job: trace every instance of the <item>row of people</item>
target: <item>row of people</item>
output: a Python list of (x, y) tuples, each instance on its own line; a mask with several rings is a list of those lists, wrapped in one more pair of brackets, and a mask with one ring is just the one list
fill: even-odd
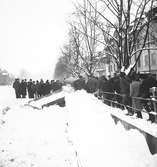
[(42, 78), (40, 81), (33, 81), (31, 78), (28, 82), (26, 79), (21, 80), (17, 78), (17, 80), (16, 78), (13, 84), (13, 88), (15, 89), (16, 98), (26, 98), (27, 95), (27, 93), (29, 98), (38, 98), (42, 96), (44, 96), (48, 94), (52, 91), (55, 91), (61, 88), (62, 87), (62, 83), (58, 80), (57, 81), (51, 80), (52, 81), (47, 80), (45, 83)]
[[(142, 116), (140, 111), (144, 108), (148, 111), (152, 110), (151, 109), (149, 105), (149, 108), (147, 104), (148, 101), (143, 99), (151, 98), (150, 97), (150, 88), (155, 87), (157, 87), (157, 80), (150, 74), (146, 76), (141, 75), (136, 73), (135, 72), (130, 75), (126, 75), (122, 71), (119, 75), (115, 74), (115, 76), (111, 78), (106, 79), (105, 75), (98, 78), (96, 77), (89, 77), (87, 81), (81, 75), (78, 80), (74, 81), (73, 86), (76, 90), (84, 89), (88, 92), (91, 93), (95, 93), (99, 98), (103, 98), (104, 102), (105, 103), (109, 105), (113, 104), (112, 101), (116, 101), (117, 102), (116, 106), (118, 107), (125, 108), (125, 106), (130, 106), (130, 108), (126, 108), (128, 109), (128, 114), (130, 115), (134, 115), (132, 114), (137, 113), (137, 116), (141, 118)], [(131, 107), (134, 108), (135, 109), (131, 109)]]

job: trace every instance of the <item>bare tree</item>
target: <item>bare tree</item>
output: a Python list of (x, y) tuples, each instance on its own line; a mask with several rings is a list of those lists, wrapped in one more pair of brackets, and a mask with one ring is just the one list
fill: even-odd
[(133, 58), (135, 62), (132, 70), (137, 64), (143, 51), (157, 48), (151, 46), (150, 44), (153, 37), (149, 38), (151, 23), (153, 19), (151, 10), (152, 11), (154, 3), (154, 0), (83, 0), (75, 5), (76, 10), (73, 14), (74, 19), (70, 23), (69, 37), (69, 41), (66, 45), (62, 51), (64, 58), (62, 61), (65, 62), (66, 68), (74, 74), (78, 75), (83, 72), (92, 76), (97, 66), (104, 56), (108, 57), (109, 61), (113, 61), (117, 66), (119, 70), (123, 67), (126, 69), (130, 65)]
[(69, 38), (65, 45), (62, 47), (61, 52), (61, 57), (60, 57), (56, 66), (55, 74), (56, 76), (60, 76), (62, 79), (65, 76), (71, 75), (76, 76), (80, 75), (82, 72), (83, 71), (85, 72), (84, 66), (85, 62), (85, 60), (83, 56), (82, 57), (81, 45), (80, 47), (81, 40), (80, 33), (77, 32), (76, 27), (71, 24), (70, 27), (68, 35), (69, 35)]
[(100, 61), (99, 56), (100, 58), (100, 51), (104, 50), (101, 48), (105, 45), (104, 44), (100, 39), (103, 37), (101, 37), (100, 32), (96, 24), (97, 21), (99, 16), (96, 9), (97, 9), (97, 3), (94, 4), (94, 8), (92, 8), (92, 7), (87, 0), (83, 0), (83, 4), (79, 3), (75, 5), (76, 9), (76, 11), (74, 15), (74, 19), (75, 18), (71, 24), (74, 30), (77, 31), (78, 34), (80, 34), (80, 39), (82, 39), (78, 42), (76, 35), (72, 34), (74, 35), (73, 38), (75, 42), (75, 44), (78, 49), (79, 60), (80, 58), (82, 62), (82, 67), (87, 75), (93, 75), (94, 72), (99, 61)]
[[(104, 41), (107, 53), (112, 57), (114, 58), (116, 63), (117, 63), (118, 68), (121, 69), (123, 65), (126, 68), (130, 65), (131, 61), (135, 54), (136, 54), (136, 58), (135, 63), (133, 67), (135, 67), (141, 55), (143, 50), (156, 49), (156, 48), (145, 47), (148, 45), (145, 45), (151, 41), (148, 41), (149, 26), (152, 20), (152, 17), (146, 17), (146, 12), (151, 10), (153, 8), (154, 0), (103, 0), (99, 0), (99, 4), (100, 8), (95, 8), (94, 4), (92, 0), (87, 0), (91, 7), (97, 11), (97, 15), (101, 18), (98, 22), (93, 21), (95, 20), (90, 19), (90, 21), (94, 22), (97, 27), (102, 31), (102, 33), (105, 37), (108, 36), (108, 40)], [(110, 32), (106, 30), (106, 26), (110, 28)]]

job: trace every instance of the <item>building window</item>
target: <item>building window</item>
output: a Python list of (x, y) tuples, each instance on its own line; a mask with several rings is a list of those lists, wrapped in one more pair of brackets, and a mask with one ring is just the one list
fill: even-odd
[(157, 55), (153, 52), (151, 55), (151, 65), (157, 65), (157, 57), (156, 59)]
[[(138, 61), (138, 67), (141, 67), (141, 57)], [(135, 59), (135, 61), (136, 61), (136, 60)]]
[(144, 55), (144, 66), (148, 66), (149, 64), (149, 56), (148, 55)]

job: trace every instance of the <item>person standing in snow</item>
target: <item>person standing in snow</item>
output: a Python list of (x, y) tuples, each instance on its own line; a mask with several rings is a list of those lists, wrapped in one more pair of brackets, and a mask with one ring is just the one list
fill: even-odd
[(85, 80), (80, 74), (79, 79), (75, 80), (72, 84), (72, 85), (76, 91), (77, 90), (85, 89), (86, 85), (85, 87)]
[(26, 93), (27, 95), (26, 91), (27, 93), (26, 89), (27, 91), (27, 84), (26, 79), (24, 80), (22, 80), (20, 84), (20, 86), (22, 98), (26, 98)]
[(150, 74), (149, 73), (148, 77), (145, 78), (142, 82), (140, 88), (140, 94), (142, 98), (150, 98), (150, 88), (155, 87), (157, 87), (157, 80)]
[(32, 79), (30, 79), (27, 85), (28, 95), (29, 98), (34, 98), (34, 96), (33, 93), (34, 95), (32, 88), (33, 83)]
[[(149, 74), (142, 82), (140, 86), (140, 97), (142, 97), (143, 99), (141, 101), (142, 104), (144, 109), (146, 109), (147, 112), (152, 112), (150, 111), (154, 110), (153, 105), (154, 104), (150, 101), (146, 99), (145, 98), (148, 98), (149, 100), (150, 96), (151, 92), (150, 94), (150, 88), (155, 87), (157, 87), (157, 80), (151, 75), (153, 74)], [(151, 116), (149, 114), (149, 120), (151, 120)]]
[(103, 97), (104, 87), (105, 83), (107, 80), (105, 76), (103, 75), (99, 77), (98, 80), (98, 97), (102, 98)]
[(13, 88), (15, 89), (16, 98), (20, 98), (20, 82), (18, 78), (16, 79), (15, 80), (13, 84)]
[(46, 80), (45, 87), (45, 93), (46, 95), (50, 94), (51, 88), (51, 86), (49, 80)]
[[(128, 105), (129, 107), (130, 103), (130, 85), (129, 78), (124, 74), (126, 73), (122, 72), (120, 74), (120, 93), (122, 96), (122, 104), (125, 105), (123, 106), (127, 108)], [(128, 109), (128, 114), (131, 115), (132, 115), (131, 111), (129, 110)]]
[(40, 88), (39, 82), (40, 81), (36, 80), (35, 87), (35, 97), (36, 99), (40, 97), (40, 93), (39, 86)]
[(91, 75), (88, 79), (88, 80), (86, 84), (86, 89), (88, 93), (92, 93), (96, 92), (96, 91), (98, 87), (98, 79), (96, 77), (92, 76)]
[(141, 84), (139, 80), (139, 76), (136, 74), (135, 73), (132, 77), (132, 81), (130, 85), (130, 97), (132, 97), (132, 103), (133, 111), (132, 109), (133, 114), (136, 113), (137, 113), (137, 117), (140, 118), (142, 118), (142, 114), (141, 113), (142, 107), (141, 100), (135, 97), (139, 97), (140, 93), (140, 84)]
[(113, 92), (114, 94), (113, 89), (113, 81), (111, 78), (107, 80), (108, 79), (106, 79), (102, 86), (103, 94), (103, 99), (105, 104), (110, 105), (111, 105), (111, 102), (113, 98)]
[(120, 95), (120, 78), (119, 74), (115, 73), (113, 79), (112, 77), (113, 81), (113, 90), (115, 94), (114, 97), (114, 101), (117, 102), (113, 105), (119, 108), (123, 108), (122, 107), (120, 104), (122, 100), (122, 97)]

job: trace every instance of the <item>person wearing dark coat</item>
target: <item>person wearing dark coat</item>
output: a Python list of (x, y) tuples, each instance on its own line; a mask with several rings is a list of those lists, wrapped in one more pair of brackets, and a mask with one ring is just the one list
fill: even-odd
[(136, 74), (134, 74), (133, 78), (132, 76), (132, 81), (130, 85), (130, 97), (132, 97), (132, 105), (133, 109), (132, 110), (133, 114), (136, 113), (137, 113), (137, 117), (140, 118), (142, 118), (142, 114), (141, 113), (142, 107), (141, 100), (136, 97), (139, 97), (140, 93), (140, 86), (141, 84), (139, 80), (139, 76)]
[(39, 88), (38, 86), (39, 90), (39, 94), (40, 98), (42, 96), (44, 96), (44, 82), (42, 78), (39, 83)]
[(115, 74), (116, 75), (112, 78), (113, 82), (113, 88), (115, 92), (119, 94), (120, 92), (120, 76)]
[(22, 98), (26, 98), (27, 90), (27, 84), (26, 80), (22, 80), (20, 84), (20, 86), (21, 92), (20, 90), (22, 97)]
[(98, 97), (102, 98), (103, 96), (103, 91), (104, 93), (103, 87), (105, 83), (107, 80), (105, 76), (103, 75), (99, 77), (98, 80)]
[(112, 101), (114, 95), (112, 94), (114, 93), (113, 88), (113, 81), (111, 77), (110, 79), (106, 80), (103, 85), (102, 89), (104, 93), (103, 94), (104, 103), (108, 105), (111, 105), (111, 101)]
[(34, 80), (31, 85), (31, 98), (34, 98), (35, 97), (36, 89), (36, 85)]
[(85, 79), (81, 76), (78, 77), (80, 78), (76, 80), (72, 83), (72, 87), (73, 86), (75, 90), (79, 90), (84, 89), (86, 88)]
[(27, 85), (28, 95), (29, 98), (34, 98), (33, 86), (33, 82), (32, 79), (30, 79)]
[[(150, 93), (151, 95), (150, 91), (150, 88), (155, 87), (157, 87), (157, 81), (150, 73), (149, 76), (142, 81), (140, 88), (140, 97), (145, 98), (150, 98)], [(153, 104), (148, 101), (143, 99), (144, 100), (141, 100), (142, 105), (143, 103), (143, 107), (148, 111), (146, 112), (151, 112), (149, 111), (153, 110)]]
[(53, 91), (56, 91), (62, 88), (62, 83), (58, 80), (56, 80), (53, 84)]
[(113, 79), (112, 77), (113, 81), (113, 90), (115, 94), (114, 97), (114, 101), (117, 102), (113, 105), (119, 108), (121, 108), (120, 102), (121, 104), (122, 100), (122, 97), (120, 95), (120, 76), (115, 73)]
[(51, 88), (51, 86), (48, 79), (45, 84), (45, 93), (46, 95), (50, 94)]
[(96, 78), (92, 76), (93, 77), (89, 77), (87, 82), (86, 85), (86, 89), (88, 93), (92, 93), (96, 92), (96, 91), (98, 87), (98, 79), (96, 79)]
[(15, 89), (15, 91), (16, 98), (21, 98), (20, 95), (20, 82), (18, 78), (16, 79), (15, 80), (13, 84), (13, 88)]
[[(124, 106), (125, 107), (131, 105), (130, 102), (131, 104), (130, 95), (130, 82), (128, 77), (127, 79), (127, 75), (126, 77), (125, 73), (121, 72), (120, 77), (120, 93), (122, 96), (122, 103)], [(131, 115), (132, 115), (131, 111), (129, 112), (128, 110), (128, 114)]]
[(35, 97), (38, 98), (40, 97), (40, 92), (39, 88), (40, 90), (40, 85), (38, 79), (35, 84), (36, 92), (35, 93)]
[(150, 96), (150, 88), (155, 87), (157, 87), (157, 81), (151, 74), (145, 79), (144, 79), (140, 87), (140, 96), (144, 98), (149, 98)]

